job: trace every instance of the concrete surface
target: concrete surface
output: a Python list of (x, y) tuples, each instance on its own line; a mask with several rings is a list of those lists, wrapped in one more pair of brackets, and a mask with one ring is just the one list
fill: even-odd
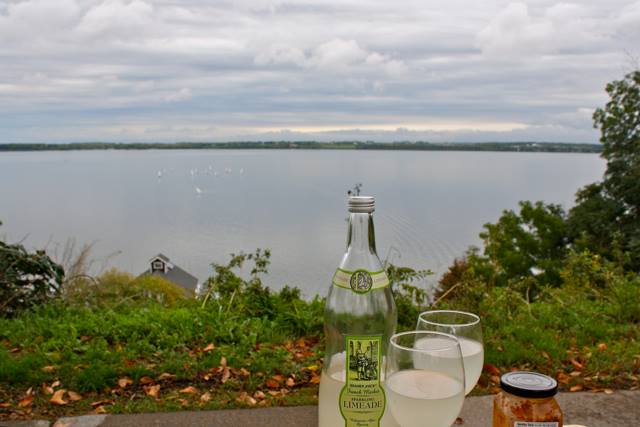
[[(54, 423), (52, 427), (174, 427), (178, 426), (199, 427), (312, 427), (317, 425), (317, 407), (313, 406), (298, 407), (186, 412), (118, 415), (97, 415), (63, 418)], [(565, 415), (565, 424), (576, 424), (588, 427), (640, 427), (640, 391), (618, 391), (609, 395), (602, 393), (562, 393), (557, 397)], [(463, 427), (490, 427), (492, 414), (492, 396), (467, 398), (461, 415)], [(51, 427), (47, 421), (16, 422), (0, 421), (0, 427)]]

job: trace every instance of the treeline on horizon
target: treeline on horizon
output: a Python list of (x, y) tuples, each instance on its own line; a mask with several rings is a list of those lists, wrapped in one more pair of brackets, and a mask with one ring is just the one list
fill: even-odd
[(450, 151), (492, 151), (515, 152), (563, 152), (602, 153), (602, 146), (598, 144), (576, 143), (504, 142), (458, 143), (408, 142), (377, 143), (369, 141), (365, 142), (357, 141), (323, 142), (311, 141), (266, 141), (258, 142), (246, 141), (244, 142), (207, 142), (203, 143), (189, 142), (165, 143), (113, 143), (97, 142), (48, 144), (44, 143), (12, 143), (0, 144), (0, 151), (57, 151), (80, 150), (122, 150), (173, 149), (352, 149), (375, 150)]

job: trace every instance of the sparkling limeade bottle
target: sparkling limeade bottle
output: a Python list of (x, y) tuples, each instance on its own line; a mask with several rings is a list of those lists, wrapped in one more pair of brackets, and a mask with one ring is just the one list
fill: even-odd
[(319, 427), (386, 427), (397, 426), (386, 407), (383, 357), (390, 337), (395, 331), (398, 316), (386, 273), (376, 252), (373, 221), (374, 197), (357, 197), (349, 197), (349, 222), (347, 248), (340, 265), (335, 274), (326, 302), (324, 327), (326, 340), (326, 348), (319, 395)]

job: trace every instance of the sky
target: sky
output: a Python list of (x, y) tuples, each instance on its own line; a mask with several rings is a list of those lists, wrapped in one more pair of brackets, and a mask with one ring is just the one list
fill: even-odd
[(640, 52), (640, 0), (559, 1), (437, 0), (214, 1), (210, 0), (0, 0), (0, 142), (147, 142), (273, 140), (342, 140), (463, 142), (518, 141), (598, 142), (599, 133), (592, 126), (592, 111), (606, 102), (605, 84), (638, 67)]

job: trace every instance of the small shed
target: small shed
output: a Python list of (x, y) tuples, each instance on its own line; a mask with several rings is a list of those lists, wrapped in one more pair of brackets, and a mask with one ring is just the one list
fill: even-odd
[(160, 253), (159, 254), (150, 259), (150, 268), (141, 275), (156, 275), (165, 279), (191, 292), (195, 293), (198, 285), (198, 279), (194, 276), (171, 262), (169, 258)]

